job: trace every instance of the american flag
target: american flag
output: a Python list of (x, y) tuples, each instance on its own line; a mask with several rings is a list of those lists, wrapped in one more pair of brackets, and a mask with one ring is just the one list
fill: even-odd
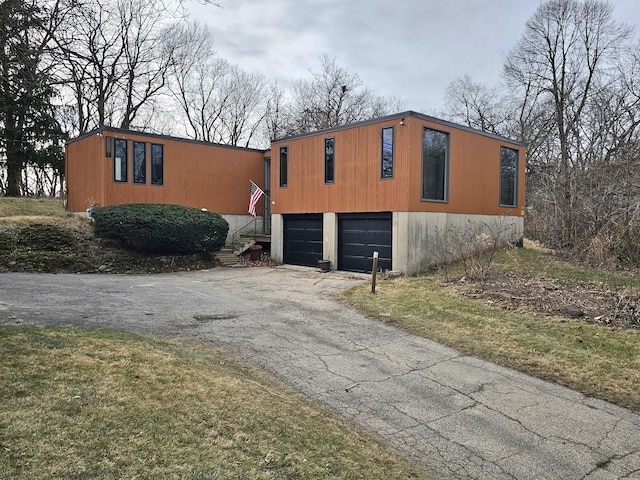
[(252, 181), (250, 181), (250, 197), (248, 213), (256, 217), (256, 204), (264, 194), (263, 190), (259, 187)]

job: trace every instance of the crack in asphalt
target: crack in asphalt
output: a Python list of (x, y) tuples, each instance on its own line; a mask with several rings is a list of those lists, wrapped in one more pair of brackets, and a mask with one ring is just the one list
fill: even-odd
[(441, 479), (632, 478), (640, 473), (640, 417), (628, 411), (581, 396), (560, 387), (490, 364), (366, 318), (338, 303), (333, 295), (355, 282), (336, 275), (271, 269), (251, 269), (251, 275), (231, 268), (212, 271), (156, 276), (97, 276), (5, 274), (0, 282), (0, 323), (42, 324), (111, 327), (142, 333), (155, 333), (202, 338), (264, 368), (291, 385), (373, 431)]

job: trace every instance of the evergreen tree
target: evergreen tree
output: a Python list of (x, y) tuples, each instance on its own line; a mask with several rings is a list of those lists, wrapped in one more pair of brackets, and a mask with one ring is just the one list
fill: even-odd
[(28, 163), (40, 163), (47, 158), (60, 158), (62, 132), (54, 116), (52, 101), (55, 94), (52, 62), (47, 63), (55, 16), (57, 12), (58, 2), (43, 2), (39, 0), (6, 0), (0, 3), (0, 155), (5, 157), (6, 173), (5, 195), (16, 196), (21, 194), (22, 173)]

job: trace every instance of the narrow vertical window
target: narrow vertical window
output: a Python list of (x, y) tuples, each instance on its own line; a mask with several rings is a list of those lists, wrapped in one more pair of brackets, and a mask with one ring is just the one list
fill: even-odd
[(448, 201), (448, 182), (449, 160), (449, 134), (447, 133), (425, 128), (423, 134), (423, 164), (422, 199), (433, 201)]
[(151, 184), (156, 185), (163, 185), (164, 175), (164, 158), (163, 145), (159, 144), (151, 144)]
[(127, 139), (114, 139), (114, 152), (113, 163), (114, 167), (113, 174), (113, 178), (115, 182), (127, 182)]
[(105, 136), (105, 156), (108, 157), (112, 157), (113, 145), (113, 137), (109, 136)]
[(500, 206), (514, 207), (517, 206), (517, 191), (518, 169), (518, 152), (517, 150), (505, 147), (501, 147), (500, 172)]
[(335, 138), (325, 138), (325, 154), (324, 158), (325, 174), (325, 183), (334, 183), (335, 177)]
[(280, 163), (279, 167), (280, 179), (280, 187), (286, 187), (288, 184), (288, 147), (284, 146), (285, 147), (280, 147)]
[(387, 127), (382, 129), (381, 138), (381, 178), (393, 178), (394, 149), (394, 127)]
[(146, 184), (146, 144), (143, 142), (137, 142), (133, 141), (133, 182), (139, 184)]

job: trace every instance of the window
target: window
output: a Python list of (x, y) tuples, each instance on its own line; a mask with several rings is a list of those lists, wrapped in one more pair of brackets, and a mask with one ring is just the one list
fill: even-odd
[(325, 155), (324, 159), (325, 171), (325, 183), (334, 183), (335, 175), (335, 138), (325, 138)]
[(288, 183), (288, 147), (285, 146), (280, 148), (280, 187), (286, 187)]
[(433, 201), (448, 201), (449, 140), (449, 134), (447, 133), (425, 128), (423, 135), (423, 164), (422, 199)]
[(394, 127), (387, 127), (382, 129), (381, 138), (381, 178), (393, 178), (393, 166), (394, 144)]
[(139, 142), (133, 141), (133, 183), (144, 184), (146, 183), (146, 144), (143, 142)]
[(500, 168), (500, 205), (503, 206), (513, 207), (517, 206), (517, 190), (518, 168), (518, 152), (517, 150), (505, 147), (501, 147)]
[(127, 182), (127, 140), (123, 139), (114, 139), (114, 157), (113, 166), (114, 164), (113, 178), (115, 182)]
[(112, 157), (113, 143), (113, 137), (109, 136), (105, 136), (105, 156), (108, 157)]
[(164, 162), (163, 145), (159, 144), (151, 144), (151, 184), (156, 185), (163, 185)]

